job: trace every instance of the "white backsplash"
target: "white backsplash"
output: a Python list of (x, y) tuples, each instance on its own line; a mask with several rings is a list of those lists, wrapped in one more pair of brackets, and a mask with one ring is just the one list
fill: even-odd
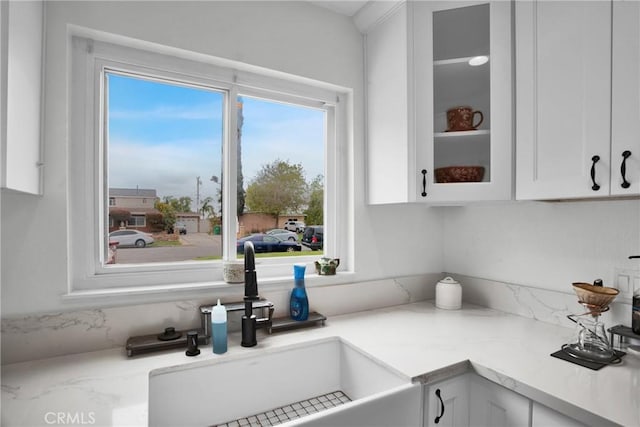
[[(581, 314), (587, 311), (578, 301), (576, 294), (569, 287), (567, 292), (562, 292), (472, 277), (462, 275), (450, 274), (463, 285), (463, 299), (467, 302), (526, 317), (562, 326), (573, 327), (573, 323), (565, 316), (571, 314)], [(602, 315), (602, 320), (607, 327), (623, 324), (630, 327), (631, 321), (631, 306), (630, 301), (616, 301), (611, 305), (610, 310)]]
[[(2, 318), (1, 334), (2, 344), (2, 365), (11, 363), (124, 346), (129, 337), (163, 332), (165, 327), (172, 326), (179, 330), (199, 328), (201, 324), (199, 309), (201, 305), (216, 303), (216, 295), (206, 299), (76, 311), (18, 317)], [(436, 273), (425, 275), (364, 282), (343, 285), (311, 287), (307, 289), (311, 309), (323, 314), (329, 318), (336, 315), (414, 302), (434, 298), (435, 285), (442, 275)], [(261, 291), (261, 296), (273, 302), (276, 309), (275, 317), (284, 316), (288, 313), (289, 299), (289, 290), (275, 291)], [(230, 316), (228, 328), (232, 331), (239, 329), (238, 323)], [(242, 300), (240, 295), (236, 300)]]
[[(162, 332), (163, 328), (169, 326), (182, 330), (200, 327), (199, 306), (215, 302), (213, 297), (206, 300), (175, 302), (99, 309), (2, 319), (2, 364), (125, 346), (128, 337)], [(452, 276), (462, 284), (464, 302), (471, 303), (561, 326), (574, 327), (565, 316), (585, 312), (573, 293), (561, 292), (449, 273), (436, 273), (426, 275), (331, 286), (314, 287), (308, 289), (311, 310), (317, 311), (327, 316), (330, 323), (331, 316), (431, 299), (435, 298), (435, 284), (446, 275)], [(630, 325), (631, 307), (626, 301), (612, 304), (611, 310), (602, 316), (607, 327), (619, 324)], [(262, 292), (262, 296), (273, 302), (276, 308), (275, 316), (285, 316), (288, 308), (289, 290)], [(238, 322), (229, 317), (230, 331), (239, 330)]]

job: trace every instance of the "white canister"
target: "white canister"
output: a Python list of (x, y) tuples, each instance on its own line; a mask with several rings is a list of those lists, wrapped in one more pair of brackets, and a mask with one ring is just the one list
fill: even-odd
[(435, 302), (436, 308), (453, 310), (460, 309), (462, 305), (462, 288), (459, 282), (450, 277), (447, 277), (437, 283), (436, 288), (436, 304)]
[(244, 283), (244, 260), (237, 260), (235, 261), (223, 261), (223, 280), (228, 283)]

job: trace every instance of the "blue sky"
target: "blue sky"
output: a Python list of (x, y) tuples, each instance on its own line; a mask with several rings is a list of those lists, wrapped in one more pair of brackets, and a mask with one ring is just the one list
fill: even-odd
[[(196, 199), (196, 177), (201, 176), (200, 199), (214, 195), (219, 185), (209, 181), (212, 175), (220, 176), (221, 166), (223, 94), (215, 91), (160, 83), (110, 74), (109, 82), (109, 186), (117, 188), (143, 188), (156, 189), (158, 196), (187, 196)], [(244, 116), (242, 143), (245, 187), (263, 165), (278, 158), (303, 165), (308, 182), (323, 171), (324, 115), (321, 111), (260, 100), (242, 96)]]

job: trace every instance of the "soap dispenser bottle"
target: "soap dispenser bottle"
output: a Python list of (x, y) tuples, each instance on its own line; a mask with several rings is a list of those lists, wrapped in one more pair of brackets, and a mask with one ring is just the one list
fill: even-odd
[(304, 278), (306, 266), (303, 264), (294, 264), (294, 287), (291, 292), (290, 301), (290, 315), (293, 320), (304, 321), (308, 319), (309, 311), (308, 299), (306, 292)]
[[(632, 299), (632, 331), (636, 334), (640, 335), (640, 288), (635, 290)], [(640, 259), (640, 255), (633, 255), (628, 257), (630, 259)]]
[(218, 354), (224, 354), (227, 350), (227, 312), (225, 306), (220, 304), (220, 299), (217, 300), (217, 305), (213, 306), (211, 312), (211, 327), (212, 339), (213, 353)]

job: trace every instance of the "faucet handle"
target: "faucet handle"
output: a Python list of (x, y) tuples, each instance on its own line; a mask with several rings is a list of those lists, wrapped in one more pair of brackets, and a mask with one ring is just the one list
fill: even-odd
[(267, 329), (269, 334), (271, 334), (271, 330), (273, 322), (273, 316), (275, 309), (273, 305), (269, 305), (268, 308), (268, 317), (261, 318), (256, 320), (257, 326), (257, 328), (265, 328)]

